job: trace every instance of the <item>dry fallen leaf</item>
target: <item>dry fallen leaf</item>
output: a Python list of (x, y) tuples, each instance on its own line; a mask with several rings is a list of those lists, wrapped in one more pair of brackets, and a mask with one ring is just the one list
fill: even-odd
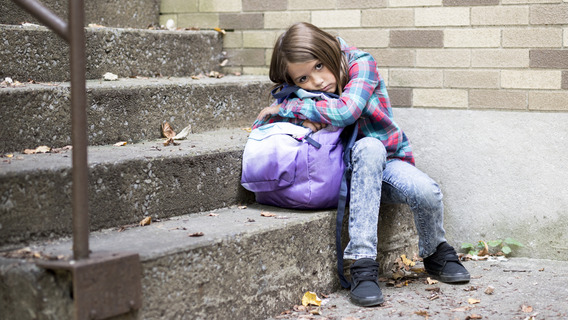
[(415, 314), (425, 317), (427, 320), (429, 317), (429, 316), (428, 312), (424, 310), (422, 310), (414, 312)]
[(93, 23), (89, 24), (88, 23), (88, 27), (93, 28), (104, 28), (104, 26), (102, 25), (97, 24)]
[(24, 154), (33, 154), (42, 153), (46, 153), (50, 152), (51, 148), (47, 146), (40, 146), (35, 149), (26, 149), (24, 150)]
[(249, 133), (253, 130), (252, 129), (251, 127), (246, 127), (248, 128), (242, 128), (243, 130)]
[(432, 279), (429, 277), (427, 277), (426, 282), (427, 280), (427, 284), (432, 285), (432, 284), (436, 284), (440, 281), (433, 279)]
[(144, 226), (152, 224), (151, 223), (151, 216), (149, 216), (145, 218), (140, 222), (140, 226)]
[(320, 307), (316, 307), (318, 308), (311, 309), (309, 312), (310, 314), (315, 315), (321, 315), (321, 311)]
[(168, 122), (164, 122), (162, 125), (162, 133), (164, 137), (168, 138), (172, 138), (177, 135), (171, 126)]
[(214, 30), (224, 35), (226, 34), (226, 31), (217, 27), (215, 27)]
[(494, 293), (494, 289), (496, 289), (492, 286), (490, 285), (485, 289), (484, 293), (490, 295)]
[(122, 142), (118, 142), (113, 145), (114, 146), (118, 146), (116, 147), (123, 146), (127, 145), (127, 142), (125, 141), (120, 141)]
[(262, 211), (260, 215), (264, 217), (275, 217), (276, 215), (276, 214), (265, 211)]
[(245, 205), (241, 205), (243, 206), (238, 206), (237, 208), (242, 210), (243, 209), (247, 209), (247, 206)]
[(470, 298), (467, 300), (469, 304), (477, 304), (481, 302), (481, 300), (472, 298)]
[(202, 232), (196, 232), (188, 235), (190, 236), (188, 237), (200, 237), (204, 235), (204, 233)]
[(468, 316), (467, 315), (466, 320), (475, 319), (480, 319), (484, 318), (480, 315), (476, 314), (472, 314)]
[(533, 307), (531, 306), (522, 305), (521, 307), (521, 311), (525, 313), (532, 313), (533, 311)]
[(404, 265), (411, 267), (415, 266), (416, 263), (413, 261), (407, 258), (405, 254), (403, 254), (402, 256), (401, 254), (402, 263), (403, 261)]
[(187, 137), (191, 132), (192, 127), (191, 124), (189, 125), (183, 129), (182, 130), (181, 132), (172, 137), (172, 139), (177, 140), (181, 140), (187, 138)]
[(103, 79), (106, 81), (114, 81), (118, 80), (118, 75), (108, 72), (103, 75)]
[(309, 291), (307, 291), (302, 298), (302, 305), (305, 306), (312, 305), (321, 306), (322, 299), (318, 298), (316, 293)]

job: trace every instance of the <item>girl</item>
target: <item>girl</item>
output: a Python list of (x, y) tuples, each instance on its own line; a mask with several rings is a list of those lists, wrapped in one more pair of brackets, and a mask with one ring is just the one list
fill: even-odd
[(274, 47), (269, 74), (276, 88), (286, 85), (296, 85), (305, 90), (320, 91), (337, 94), (340, 98), (321, 100), (290, 98), (262, 110), (252, 127), (256, 128), (268, 122), (287, 121), (303, 125), (316, 131), (329, 124), (340, 127), (345, 127), (357, 121), (359, 125), (358, 138), (352, 150), (351, 161), (353, 170), (351, 179), (350, 194), (349, 232), (350, 240), (344, 252), (344, 259), (353, 260), (350, 271), (352, 283), (350, 297), (353, 303), (364, 306), (380, 305), (384, 300), (378, 284), (377, 241), (377, 229), (380, 203), (407, 203), (412, 210), (419, 237), (419, 254), (423, 258), (426, 271), (441, 281), (451, 283), (469, 281), (470, 276), (459, 260), (454, 249), (446, 242), (443, 224), (443, 211), (442, 194), (438, 185), (428, 176), (415, 167), (413, 155), (408, 139), (395, 122), (384, 82), (379, 74), (375, 60), (370, 54), (349, 46), (340, 38), (336, 38), (309, 23), (296, 23), (279, 37)]

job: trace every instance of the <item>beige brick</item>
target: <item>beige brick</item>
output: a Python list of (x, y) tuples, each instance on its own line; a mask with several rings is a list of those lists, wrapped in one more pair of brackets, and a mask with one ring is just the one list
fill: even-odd
[(503, 30), (502, 43), (504, 47), (562, 47), (563, 35), (562, 29), (558, 28), (515, 28), (513, 29), (507, 29)]
[(227, 56), (229, 60), (228, 66), (254, 66), (256, 67), (261, 66), (265, 66), (265, 56), (264, 58), (265, 50), (263, 49), (227, 49)]
[(407, 8), (400, 9), (387, 9), (365, 10), (362, 11), (362, 25), (365, 27), (409, 27), (414, 26), (414, 10)]
[(535, 92), (529, 92), (529, 110), (550, 111), (568, 111), (568, 92)]
[(530, 68), (538, 68), (561, 69), (568, 69), (568, 49), (550, 50), (546, 50), (532, 49), (529, 54), (530, 60)]
[(338, 2), (337, 7), (343, 9), (358, 9), (379, 8), (385, 7), (389, 4), (387, 0), (338, 0)]
[(265, 64), (266, 66), (270, 66), (273, 50), (274, 49), (266, 49), (265, 54)]
[(291, 12), (287, 11), (285, 12), (264, 12), (264, 23), (265, 29), (286, 29), (293, 24), (297, 22), (311, 22), (311, 16), (310, 12), (306, 11), (295, 11)]
[(501, 85), (503, 88), (534, 89), (561, 89), (561, 71), (551, 70), (501, 70)]
[(287, 1), (277, 0), (242, 0), (243, 11), (254, 11), (259, 12), (266, 11), (270, 11), (287, 10)]
[(529, 20), (529, 6), (506, 6), (498, 7), (493, 6), (489, 7), (471, 7), (471, 25), (492, 25), (496, 26), (503, 25), (527, 25)]
[(198, 0), (161, 0), (160, 7), (160, 13), (187, 13), (198, 12)]
[(500, 75), (499, 71), (491, 70), (446, 70), (444, 73), (444, 87), (449, 88), (499, 88), (500, 82)]
[(412, 105), (412, 89), (406, 88), (388, 88), (388, 95), (392, 106), (395, 107), (411, 107)]
[(416, 51), (416, 67), (444, 67), (446, 68), (451, 67), (470, 67), (471, 59), (471, 50), (467, 49), (420, 49)]
[(332, 9), (336, 8), (336, 0), (288, 0), (288, 10), (319, 10), (327, 8)]
[(562, 71), (562, 89), (567, 90), (568, 88), (568, 71)]
[(389, 7), (393, 8), (396, 7), (418, 7), (437, 6), (441, 6), (442, 4), (442, 0), (389, 0)]
[(220, 28), (225, 29), (234, 29), (238, 30), (249, 29), (264, 29), (264, 19), (263, 14), (259, 13), (222, 13), (219, 18)]
[(326, 10), (324, 11), (312, 11), (312, 23), (317, 26), (321, 28), (330, 28), (353, 27), (361, 27), (361, 10)]
[(547, 5), (531, 6), (530, 11), (530, 24), (544, 24), (548, 25), (561, 24), (568, 24), (568, 4), (562, 4), (560, 5)]
[(243, 31), (243, 48), (273, 48), (278, 35), (278, 33), (273, 31)]
[(468, 108), (468, 91), (460, 89), (414, 89), (413, 96), (413, 105), (416, 107), (428, 107), (451, 108)]
[(350, 45), (355, 46), (359, 48), (383, 48), (388, 46), (389, 40), (389, 31), (382, 29), (373, 29), (370, 28), (366, 29), (342, 29), (337, 31), (337, 34), (341, 37)]
[(479, 109), (506, 109), (523, 110), (527, 109), (527, 93), (524, 91), (511, 91), (500, 89), (502, 90), (470, 90), (469, 95), (469, 104), (470, 108)]
[(454, 7), (443, 7), (439, 8), (415, 8), (415, 26), (462, 26), (470, 24), (470, 8)]
[(379, 73), (380, 77), (384, 80), (386, 86), (390, 85), (389, 84), (390, 76), (389, 78), (390, 72), (390, 70), (386, 68), (381, 68), (380, 70), (379, 68)]
[(267, 67), (243, 67), (243, 74), (252, 75), (263, 75), (268, 76), (269, 72), (269, 68)]
[(443, 83), (443, 71), (433, 69), (429, 70), (421, 69), (391, 69), (389, 75), (389, 85), (395, 87), (442, 87)]
[(243, 38), (242, 31), (236, 31), (234, 32), (227, 32), (223, 37), (223, 47), (226, 48), (242, 48), (243, 44)]
[(564, 47), (568, 47), (568, 28), (564, 28), (563, 30), (564, 32), (563, 43)]
[(444, 47), (477, 48), (482, 48), (499, 47), (501, 44), (501, 33), (500, 29), (483, 28), (479, 29), (448, 29), (444, 30)]
[(213, 28), (219, 26), (219, 15), (215, 13), (201, 13), (197, 14), (178, 14), (178, 27), (185, 28), (191, 27), (208, 28)]
[(479, 49), (472, 51), (472, 67), (493, 68), (527, 68), (529, 65), (529, 49)]
[(443, 5), (446, 6), (469, 6), (467, 7), (474, 6), (497, 5), (499, 4), (499, 0), (443, 0)]
[(394, 47), (419, 48), (439, 48), (443, 47), (443, 30), (391, 30), (389, 47)]
[(408, 49), (369, 49), (367, 50), (376, 60), (378, 66), (393, 67), (415, 67), (415, 51)]
[(242, 0), (199, 0), (199, 12), (238, 12), (242, 11)]
[(547, 3), (562, 3), (562, 0), (501, 0), (501, 3), (505, 5), (506, 4), (528, 4)]

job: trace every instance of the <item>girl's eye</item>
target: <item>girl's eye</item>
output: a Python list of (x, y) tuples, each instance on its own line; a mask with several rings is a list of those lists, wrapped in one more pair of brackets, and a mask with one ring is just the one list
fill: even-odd
[(304, 82), (308, 79), (304, 76), (303, 76), (297, 80), (299, 81), (297, 82), (302, 83)]
[(316, 70), (321, 70), (323, 68), (323, 64), (322, 63), (318, 63), (315, 67)]

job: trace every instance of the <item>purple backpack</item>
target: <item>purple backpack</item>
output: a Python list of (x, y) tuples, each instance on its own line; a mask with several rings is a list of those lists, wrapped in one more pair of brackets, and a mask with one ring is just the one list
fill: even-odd
[(313, 134), (310, 129), (286, 122), (276, 122), (254, 129), (250, 134), (243, 154), (241, 183), (244, 188), (255, 193), (257, 203), (289, 208), (304, 209), (319, 209), (337, 207), (340, 188), (345, 166), (343, 159), (343, 147), (340, 135), (343, 129), (329, 126)]

